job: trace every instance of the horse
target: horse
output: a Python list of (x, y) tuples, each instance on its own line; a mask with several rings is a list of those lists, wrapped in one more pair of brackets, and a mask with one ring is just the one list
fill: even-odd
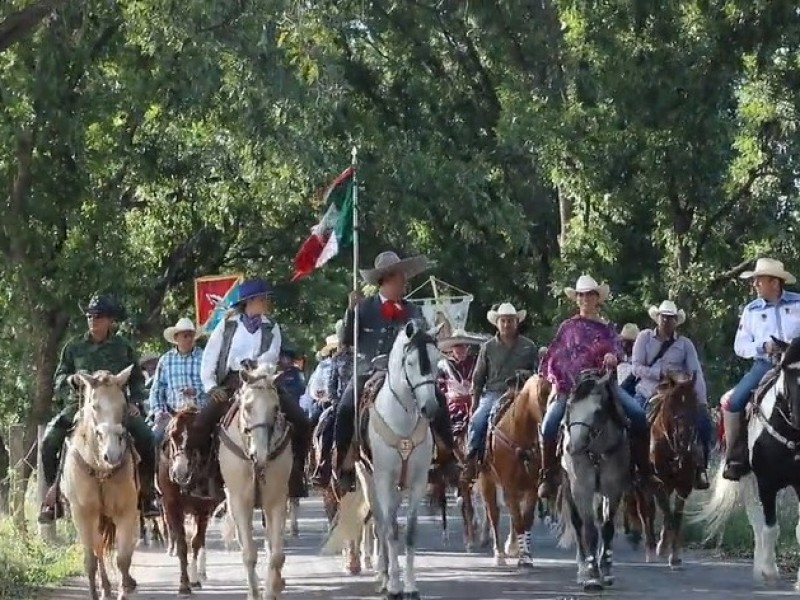
[[(788, 344), (773, 338), (783, 356), (778, 360), (777, 377), (756, 394), (757, 400), (751, 406), (752, 413), (747, 428), (748, 451), (752, 471), (736, 482), (722, 478), (724, 461), (720, 464), (713, 481), (710, 499), (690, 521), (702, 523), (706, 527), (707, 539), (711, 539), (720, 533), (729, 517), (742, 500), (755, 538), (754, 549), (753, 576), (757, 580), (775, 581), (779, 577), (775, 549), (779, 534), (776, 510), (778, 491), (790, 486), (800, 500), (800, 470), (797, 466), (800, 459), (800, 336)], [(794, 531), (800, 544), (800, 521)], [(800, 592), (800, 569), (794, 588)]]
[[(539, 445), (539, 428), (542, 418), (539, 398), (543, 393), (546, 398), (550, 383), (536, 374), (522, 381), (517, 376), (510, 380), (509, 399), (498, 413), (489, 433), (486, 456), (478, 480), (493, 535), (495, 564), (500, 566), (505, 564), (505, 553), (500, 540), (500, 517), (497, 499), (497, 489), (502, 488), (504, 499), (510, 514), (519, 567), (532, 567), (530, 530), (533, 524), (538, 498), (537, 490), (540, 468)], [(510, 542), (505, 550), (514, 552)]]
[[(342, 502), (337, 520), (329, 535), (329, 541), (337, 539), (337, 529), (363, 523), (365, 505), (370, 509), (374, 520), (378, 544), (377, 576), (379, 590), (388, 600), (416, 599), (420, 597), (415, 574), (415, 558), (418, 529), (418, 512), (427, 492), (428, 472), (433, 456), (433, 438), (430, 428), (430, 419), (437, 409), (435, 367), (439, 357), (436, 335), (441, 326), (429, 328), (423, 319), (412, 319), (400, 330), (389, 353), (386, 380), (368, 410), (367, 439), (372, 458), (372, 465), (363, 459), (356, 463), (358, 482), (357, 493), (346, 496), (359, 496), (362, 501)], [(399, 560), (399, 529), (397, 515), (404, 493), (408, 496), (405, 533), (406, 555), (405, 581), (401, 582)]]
[[(190, 405), (173, 413), (165, 430), (164, 440), (159, 451), (157, 482), (161, 494), (163, 510), (169, 531), (170, 541), (174, 540), (180, 568), (179, 594), (192, 594), (192, 588), (202, 588), (202, 581), (206, 579), (206, 533), (210, 518), (218, 503), (216, 499), (198, 497), (190, 493), (197, 482), (196, 476), (205, 472), (201, 456), (188, 453), (187, 447), (191, 447), (190, 440), (193, 435), (197, 435), (194, 424), (198, 414), (197, 406)], [(187, 534), (184, 526), (185, 518), (188, 514), (194, 519), (194, 530), (191, 542), (192, 554), (191, 565), (188, 560)]]
[(227, 505), (236, 525), (248, 582), (248, 600), (259, 600), (259, 587), (255, 569), (258, 552), (253, 536), (252, 518), (254, 509), (259, 505), (264, 516), (270, 553), (268, 571), (265, 580), (265, 600), (277, 600), (286, 586), (281, 574), (285, 559), (283, 541), (285, 529), (288, 495), (288, 484), (293, 458), (288, 424), (280, 409), (278, 392), (274, 382), (276, 366), (267, 364), (254, 367), (248, 364), (240, 372), (242, 386), (230, 411), (219, 430), (220, 441), (219, 454), (220, 467), (225, 485)]
[[(566, 548), (575, 540), (577, 547), (578, 582), (587, 591), (601, 591), (605, 585), (613, 585), (612, 564), (612, 542), (615, 531), (615, 517), (623, 495), (631, 486), (631, 462), (630, 447), (621, 409), (616, 403), (609, 385), (610, 372), (604, 375), (594, 371), (582, 372), (576, 387), (568, 400), (563, 428), (562, 448), (562, 465), (567, 475), (559, 488), (559, 546)], [(599, 536), (595, 518), (601, 521), (602, 545), (598, 548)]]
[[(655, 473), (662, 484), (655, 488), (655, 499), (664, 517), (660, 539), (656, 548), (659, 557), (668, 553), (669, 566), (675, 570), (681, 567), (681, 535), (685, 503), (694, 486), (695, 476), (699, 465), (703, 464), (702, 449), (698, 446), (696, 424), (697, 412), (700, 407), (695, 391), (696, 374), (667, 372), (648, 406), (648, 416), (651, 423), (651, 459)], [(641, 509), (648, 557), (654, 544), (653, 526), (654, 516), (646, 505)], [(673, 506), (670, 500), (674, 492), (675, 497)]]
[(81, 383), (84, 403), (80, 411), (80, 418), (73, 433), (65, 456), (62, 476), (64, 494), (70, 505), (72, 518), (84, 551), (84, 567), (89, 583), (90, 599), (99, 599), (96, 577), (99, 571), (103, 600), (111, 599), (111, 587), (105, 562), (116, 544), (116, 565), (122, 575), (117, 600), (126, 600), (137, 584), (130, 574), (132, 556), (138, 540), (138, 501), (139, 487), (136, 473), (138, 458), (124, 424), (129, 408), (123, 391), (135, 366), (131, 365), (115, 375), (107, 371), (97, 371), (91, 374), (81, 370), (73, 376)]

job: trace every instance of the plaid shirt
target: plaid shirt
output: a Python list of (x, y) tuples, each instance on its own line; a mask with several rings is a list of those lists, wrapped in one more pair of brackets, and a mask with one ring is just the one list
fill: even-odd
[[(203, 389), (200, 372), (200, 368), (203, 352), (201, 348), (196, 347), (187, 355), (183, 355), (175, 348), (162, 355), (158, 362), (150, 391), (149, 401), (151, 414), (179, 410), (191, 402), (201, 407), (206, 403), (207, 397)], [(185, 396), (182, 391), (190, 387), (195, 390), (196, 396), (192, 398)]]

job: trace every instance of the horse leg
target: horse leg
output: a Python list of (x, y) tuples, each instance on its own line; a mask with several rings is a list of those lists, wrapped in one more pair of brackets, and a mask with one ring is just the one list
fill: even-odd
[(372, 523), (371, 518), (363, 524), (361, 531), (361, 554), (363, 557), (363, 568), (369, 570), (373, 569), (373, 561), (374, 539)]
[(471, 486), (466, 483), (459, 483), (459, 488), (460, 494), (458, 502), (462, 516), (463, 524), (463, 536), (466, 553), (473, 552), (475, 545), (475, 513), (472, 501), (472, 493)]
[(612, 573), (613, 563), (613, 551), (612, 546), (615, 533), (615, 519), (616, 513), (621, 502), (621, 497), (604, 498), (602, 507), (603, 515), (601, 531), (602, 539), (602, 550), (600, 556), (600, 568), (603, 585), (609, 586), (614, 584), (614, 577)]
[(663, 558), (667, 553), (671, 544), (674, 527), (674, 518), (670, 498), (672, 491), (659, 486), (655, 491), (655, 499), (659, 508), (663, 515), (663, 523), (659, 541), (656, 547), (656, 555)]
[(164, 501), (167, 523), (168, 534), (170, 539), (170, 543), (175, 545), (176, 554), (179, 560), (180, 576), (178, 593), (183, 595), (191, 593), (191, 583), (189, 578), (188, 569), (187, 549), (183, 509), (179, 506), (175, 506), (176, 500), (171, 497)]
[(781, 528), (777, 522), (777, 509), (776, 502), (778, 489), (767, 486), (758, 481), (758, 495), (763, 511), (761, 515), (763, 519), (761, 529), (762, 552), (760, 564), (754, 563), (754, 577), (763, 579), (767, 581), (775, 581), (779, 577), (776, 559), (776, 545)]
[(402, 596), (402, 583), (400, 578), (399, 555), (399, 529), (397, 515), (401, 499), (395, 484), (395, 479), (387, 472), (384, 477), (375, 477), (374, 482), (376, 493), (376, 497), (381, 499), (379, 506), (386, 542), (388, 574), (388, 580), (386, 586), (386, 599), (391, 600), (400, 600)]
[(681, 546), (681, 532), (686, 499), (691, 490), (680, 490), (686, 492), (685, 497), (677, 492), (673, 512), (673, 517), (672, 524), (673, 526), (669, 559), (669, 566), (674, 570), (682, 569)]
[(102, 543), (97, 525), (97, 517), (89, 514), (81, 514), (73, 510), (73, 520), (78, 534), (83, 546), (84, 554), (84, 568), (88, 581), (90, 597), (91, 600), (99, 600), (97, 584), (98, 556), (94, 550), (100, 547)]
[[(529, 549), (520, 505), (521, 501), (520, 495), (517, 490), (509, 491), (505, 494), (506, 502), (506, 506), (509, 512), (511, 522), (510, 533), (514, 535), (516, 541), (518, 560), (518, 567), (523, 568), (528, 567), (532, 567), (532, 562)], [(506, 544), (506, 554), (511, 555), (511, 549), (509, 544)]]
[(116, 562), (117, 568), (121, 576), (120, 587), (118, 595), (118, 600), (126, 600), (128, 593), (133, 593), (137, 586), (137, 583), (130, 574), (130, 570), (132, 561), (132, 557), (137, 544), (137, 539), (138, 511), (133, 510), (129, 516), (118, 520), (115, 524), (116, 528)]
[(500, 513), (497, 501), (496, 485), (488, 474), (482, 473), (479, 477), (478, 481), (480, 486), (486, 514), (486, 519), (490, 526), (492, 533), (492, 538), (495, 563), (496, 566), (505, 566), (506, 560), (504, 549), (501, 545), (500, 530)]
[(206, 571), (206, 560), (205, 551), (206, 536), (209, 516), (207, 512), (199, 511), (194, 515), (195, 531), (192, 540), (192, 559), (189, 571), (189, 575), (190, 585), (194, 588), (202, 588), (202, 582), (207, 578)]
[(289, 501), (289, 509), (290, 531), (290, 535), (295, 538), (299, 536), (298, 516), (299, 508), (299, 498), (290, 498)]
[[(576, 536), (582, 542), (579, 546), (579, 555), (583, 554), (584, 573), (583, 585), (584, 591), (598, 591), (602, 589), (602, 584), (597, 559), (599, 538), (597, 528), (595, 524), (594, 497), (593, 491), (589, 491), (573, 497), (572, 505), (580, 523), (581, 527), (576, 529)], [(573, 516), (573, 523), (576, 521)]]
[[(798, 545), (800, 545), (800, 514), (795, 528), (795, 534)], [(796, 591), (800, 591), (800, 568), (799, 566), (796, 581), (794, 587)], [(794, 486), (794, 491), (800, 502), (800, 486)], [(800, 506), (798, 507), (798, 512), (800, 513)]]
[(247, 600), (259, 600), (259, 585), (256, 573), (256, 566), (258, 551), (253, 536), (253, 528), (252, 524), (253, 514), (253, 491), (246, 488), (239, 490), (240, 496), (230, 495), (228, 508), (232, 515), (236, 525), (239, 541), (242, 548), (242, 559), (247, 574), (248, 588)]
[[(264, 583), (265, 589), (264, 600), (277, 600), (286, 585), (282, 575), (282, 569), (285, 563), (284, 542), (284, 528), (285, 530), (287, 504), (285, 500), (276, 502), (266, 510), (267, 536), (270, 540), (271, 552), (269, 556), (268, 568)], [(266, 497), (267, 490), (262, 488), (262, 498)]]
[[(415, 560), (416, 546), (418, 531), (418, 516), (419, 508), (424, 499), (426, 483), (424, 476), (419, 483), (410, 490), (408, 502), (408, 508), (406, 518), (405, 542), (406, 557), (404, 591), (404, 598), (407, 600), (419, 600), (420, 597), (416, 579), (415, 566)], [(427, 472), (427, 468), (425, 464), (420, 466), (423, 472)]]
[(444, 547), (447, 547), (449, 542), (449, 536), (447, 520), (447, 484), (443, 480), (438, 501), (439, 499), (439, 505), (442, 522), (442, 542)]

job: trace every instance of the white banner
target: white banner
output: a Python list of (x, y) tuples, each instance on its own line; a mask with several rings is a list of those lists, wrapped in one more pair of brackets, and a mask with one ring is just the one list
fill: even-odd
[(465, 329), (468, 318), (468, 313), (473, 297), (469, 296), (458, 297), (440, 298), (437, 302), (437, 298), (408, 298), (410, 302), (420, 306), (426, 321), (432, 326), (445, 323), (438, 336), (442, 338), (449, 337), (455, 329)]

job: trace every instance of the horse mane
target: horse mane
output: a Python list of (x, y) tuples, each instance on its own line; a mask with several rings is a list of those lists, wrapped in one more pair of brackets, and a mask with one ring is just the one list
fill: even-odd
[(571, 401), (577, 401), (585, 399), (587, 397), (593, 392), (601, 378), (598, 373), (591, 371), (589, 372), (581, 373), (570, 398)]
[(537, 375), (532, 375), (525, 383), (517, 395), (514, 401), (529, 406), (533, 417), (537, 423), (541, 424), (543, 417), (539, 400), (543, 390), (544, 386), (547, 382), (544, 378)]

